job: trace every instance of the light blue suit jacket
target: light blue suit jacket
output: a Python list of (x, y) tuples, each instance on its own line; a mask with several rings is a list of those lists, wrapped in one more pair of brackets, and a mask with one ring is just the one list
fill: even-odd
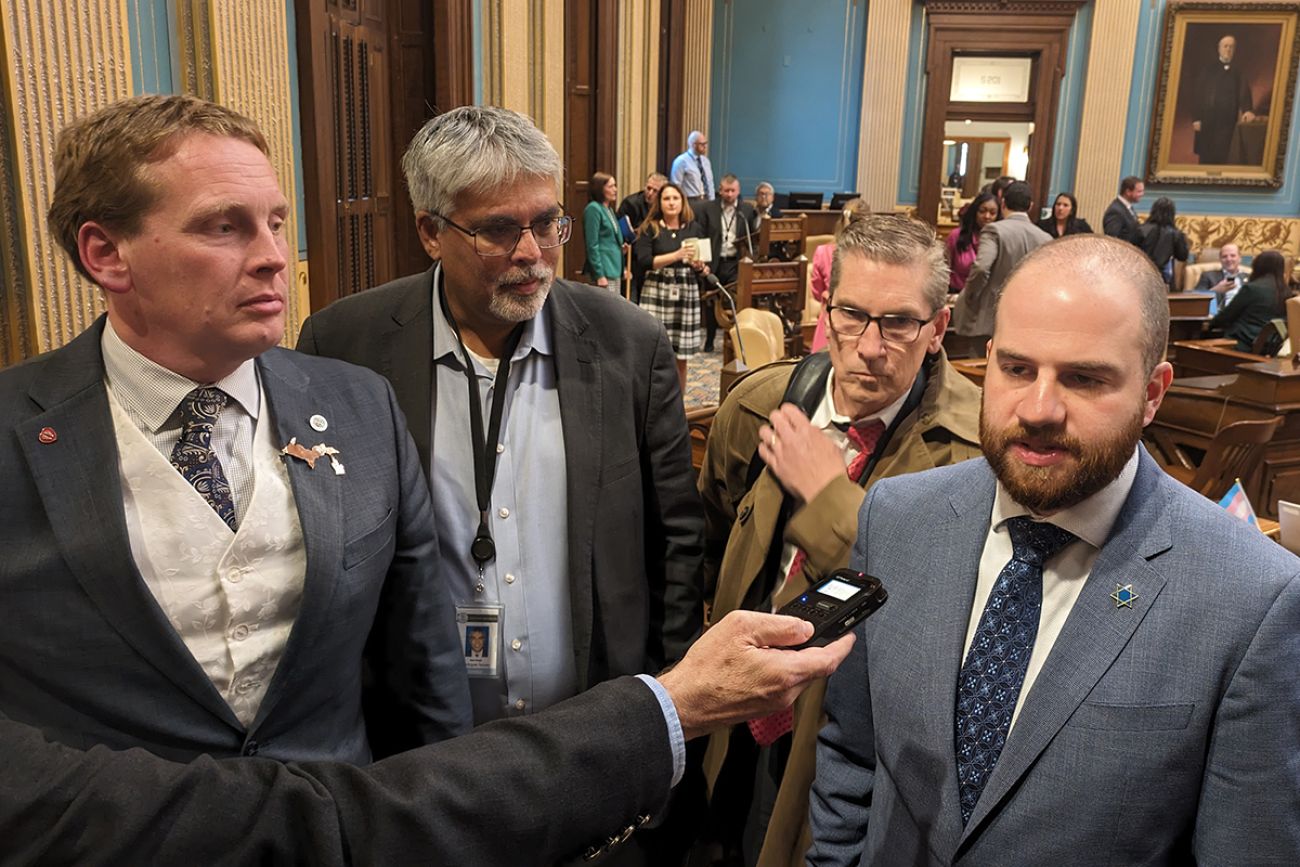
[[(994, 476), (983, 459), (877, 483), (862, 507), (853, 564), (885, 582), (889, 603), (861, 626), (853, 653), (830, 680), (813, 795), (811, 864), (980, 865), (1296, 864), (1300, 858), (1300, 560), (1212, 503), (1173, 481), (1143, 452), (1133, 489), (1032, 689), (967, 827), (960, 820), (953, 739), (956, 682), (995, 490)], [(1138, 597), (1131, 608), (1119, 608), (1109, 594), (1130, 583)]]

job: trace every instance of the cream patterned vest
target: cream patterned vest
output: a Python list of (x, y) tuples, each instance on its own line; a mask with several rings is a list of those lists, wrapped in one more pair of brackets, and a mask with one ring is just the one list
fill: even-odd
[(272, 442), (267, 411), (260, 413), (254, 436), (254, 493), (237, 533), (233, 533), (204, 499), (139, 430), (109, 390), (130, 547), (142, 577), (179, 636), (243, 725), (252, 723), (277, 666), (299, 609), (305, 574), (306, 555), (298, 513), (287, 472)]

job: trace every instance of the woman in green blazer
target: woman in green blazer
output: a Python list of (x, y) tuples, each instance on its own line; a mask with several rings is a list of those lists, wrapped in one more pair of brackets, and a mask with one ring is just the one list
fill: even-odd
[(1251, 279), (1236, 295), (1210, 322), (1210, 328), (1222, 328), (1226, 337), (1236, 339), (1238, 351), (1251, 352), (1256, 338), (1264, 326), (1273, 318), (1285, 318), (1285, 301), (1290, 295), (1284, 258), (1279, 251), (1269, 250), (1259, 254), (1252, 262)]
[(618, 189), (615, 178), (605, 172), (596, 172), (591, 178), (589, 186), (590, 201), (584, 210), (583, 221), (586, 256), (585, 273), (592, 277), (596, 284), (618, 294), (623, 273), (623, 241), (614, 210), (617, 201)]

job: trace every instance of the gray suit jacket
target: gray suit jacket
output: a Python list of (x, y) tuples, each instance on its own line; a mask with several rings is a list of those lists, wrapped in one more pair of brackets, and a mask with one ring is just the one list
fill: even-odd
[(665, 803), (672, 768), (667, 728), (654, 694), (642, 683), (628, 677), (602, 686), (536, 716), (486, 724), (465, 736), (359, 768), (335, 763), (279, 763), (254, 759), (215, 762), (204, 756), (189, 765), (171, 764), (141, 751), (111, 752), (101, 747), (83, 753), (45, 742), (35, 730), (0, 719), (0, 838), (4, 865), (50, 864), (103, 865), (141, 864), (306, 865), (329, 867), (360, 865), (453, 864), (463, 867), (547, 865), (619, 839)]
[(1140, 223), (1136, 215), (1118, 196), (1109, 205), (1103, 215), (1103, 228), (1106, 235), (1138, 245), (1141, 245)]
[(987, 336), (992, 335), (997, 301), (1008, 278), (1017, 263), (1036, 248), (1052, 240), (1051, 236), (1038, 227), (1024, 213), (1013, 213), (1005, 219), (986, 225), (981, 232), (977, 257), (964, 288), (958, 296), (953, 315), (953, 327), (963, 336)]
[[(181, 640), (138, 572), (130, 551), (100, 345), (103, 317), (68, 345), (0, 374), (0, 712), (70, 746), (143, 747), (168, 759), (255, 754), (281, 759), (334, 759), (362, 763), (382, 754), (460, 734), (471, 727), (468, 688), (452, 607), (445, 590), (431, 579), (437, 548), (428, 493), (400, 412), (386, 382), (351, 366), (272, 348), (257, 360), (276, 443), (324, 441), (338, 449), (348, 473), (337, 477), (326, 465), (286, 459), (305, 541), (307, 561), (301, 609), (255, 721), (245, 730)], [(329, 429), (319, 435), (307, 423), (313, 414), (325, 415)], [(363, 668), (374, 677), (363, 705)], [(47, 445), (38, 436), (47, 427), (58, 437)]]
[[(655, 670), (681, 657), (702, 625), (701, 572), (703, 517), (694, 482), (689, 439), (671, 346), (658, 322), (638, 308), (602, 289), (556, 280), (547, 303), (554, 330), (556, 374), (565, 443), (573, 635), (580, 689), (615, 676)], [(298, 351), (338, 358), (368, 367), (388, 378), (411, 426), (423, 470), (429, 466), (433, 418), (432, 269), (341, 300), (307, 319), (300, 336)]]
[[(862, 507), (854, 565), (882, 579), (891, 597), (863, 626), (851, 656), (830, 680), (812, 802), (814, 841), (810, 864), (948, 865), (1054, 865), (1295, 864), (1300, 856), (1300, 697), (1295, 684), (1300, 665), (1300, 559), (1170, 478), (1143, 452), (1133, 489), (1020, 713), (968, 826), (961, 827), (954, 747), (956, 682), (996, 485), (985, 460), (878, 482)], [(1119, 608), (1109, 594), (1129, 583), (1138, 596), (1132, 608)]]

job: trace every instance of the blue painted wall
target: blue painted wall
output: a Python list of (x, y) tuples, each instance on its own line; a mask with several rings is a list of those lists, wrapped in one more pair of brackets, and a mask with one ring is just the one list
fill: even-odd
[[(177, 70), (177, 40), (174, 4), (169, 0), (128, 0), (127, 19), (132, 65), (133, 94), (179, 92), (179, 74)], [(284, 0), (286, 7), (288, 43), (285, 47), (289, 69), (292, 138), (296, 196), (299, 258), (307, 259), (306, 211), (301, 134), (299, 76), (296, 46), (296, 18), (293, 0)]]
[(806, 0), (796, 3), (770, 0), (715, 0), (711, 90), (710, 155), (717, 176), (731, 171), (740, 178), (743, 193), (748, 196), (759, 181), (769, 180), (779, 192), (806, 191), (829, 193), (855, 190), (866, 30), (866, 3), (849, 0)]
[(132, 64), (132, 92), (136, 94), (163, 94), (175, 92), (172, 47), (175, 29), (173, 3), (168, 0), (127, 0), (127, 18)]
[[(1054, 139), (1050, 188), (1053, 193), (1073, 189), (1077, 162), (1077, 148), (1091, 31), (1092, 3), (1087, 3), (1078, 13), (1069, 35), (1065, 70), (1059, 96), (1057, 123)], [(918, 200), (920, 164), (920, 149), (924, 109), (927, 30), (924, 7), (916, 1), (913, 10), (909, 39), (907, 93), (905, 106), (904, 129), (898, 186), (898, 204), (915, 205)]]
[[(1281, 189), (1220, 188), (1149, 185), (1139, 210), (1146, 210), (1156, 198), (1163, 195), (1173, 199), (1179, 212), (1245, 216), (1295, 216), (1300, 213), (1300, 111), (1293, 110), (1283, 181)], [(1145, 175), (1147, 157), (1163, 41), (1163, 31), (1166, 0), (1151, 0), (1143, 5), (1138, 29), (1133, 72), (1133, 88), (1127, 113), (1121, 174)]]

